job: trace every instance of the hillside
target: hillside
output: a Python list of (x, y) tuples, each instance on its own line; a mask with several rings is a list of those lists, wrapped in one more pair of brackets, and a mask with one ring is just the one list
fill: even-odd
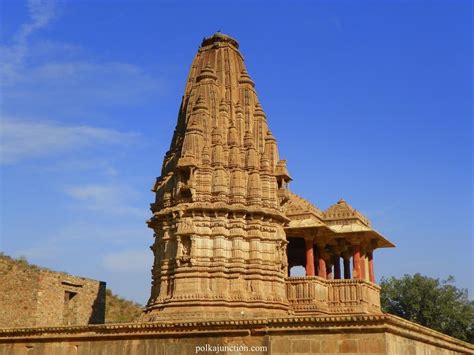
[(141, 314), (142, 310), (139, 304), (125, 299), (119, 296), (114, 294), (110, 289), (106, 289), (106, 313), (105, 317), (106, 323), (113, 323), (132, 322), (136, 321)]

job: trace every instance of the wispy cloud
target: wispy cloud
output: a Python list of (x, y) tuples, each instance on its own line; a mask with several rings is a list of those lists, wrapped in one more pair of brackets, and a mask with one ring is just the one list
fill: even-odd
[(26, 159), (39, 158), (67, 151), (82, 149), (94, 146), (106, 144), (122, 144), (133, 141), (136, 135), (132, 133), (127, 133), (121, 132), (111, 129), (107, 129), (88, 126), (65, 126), (50, 122), (44, 122), (20, 120), (2, 118), (0, 125), (0, 163), (14, 163)]
[(44, 262), (46, 260), (53, 260), (64, 251), (62, 248), (54, 244), (48, 244), (46, 245), (40, 245), (34, 246), (24, 249), (17, 251), (15, 256), (18, 257), (22, 256), (25, 257), (29, 260), (40, 260)]
[(140, 273), (146, 275), (149, 271), (153, 263), (153, 254), (148, 250), (135, 250), (129, 249), (107, 254), (103, 258), (102, 264), (105, 269), (109, 271), (117, 272), (121, 272)]
[[(112, 124), (126, 128), (131, 119), (127, 114), (126, 108), (153, 101), (163, 90), (162, 81), (151, 73), (152, 68), (119, 59), (106, 51), (94, 52), (94, 46), (82, 41), (71, 43), (58, 40), (54, 26), (68, 3), (48, 0), (29, 0), (27, 18), (11, 34), (0, 39), (0, 90), (1, 94), (0, 127), (0, 164), (10, 164), (4, 169), (27, 176), (32, 169), (37, 173), (47, 172), (47, 178), (37, 180), (38, 197), (50, 193), (55, 196), (38, 212), (43, 223), (32, 228), (17, 228), (23, 220), (19, 213), (12, 218), (4, 238), (10, 238), (1, 248), (16, 256), (25, 255), (33, 262), (56, 269), (109, 281), (118, 289), (123, 285), (123, 294), (136, 292), (135, 298), (147, 297), (152, 256), (148, 246), (152, 241), (153, 232), (147, 228), (144, 222), (149, 216), (146, 198), (131, 187), (130, 176), (123, 174), (123, 166), (131, 150), (141, 149), (144, 137), (128, 132), (127, 128), (111, 129)], [(22, 202), (4, 200), (12, 211)], [(22, 188), (12, 177), (8, 182), (10, 189)], [(124, 281), (122, 271), (126, 271), (128, 279)], [(128, 122), (118, 122), (126, 116)]]
[[(144, 244), (148, 244), (152, 242), (152, 238), (153, 232), (147, 228), (145, 224), (137, 224), (132, 226), (128, 224), (121, 224), (112, 226), (106, 223), (84, 221), (86, 222), (74, 221), (74, 223), (59, 227), (48, 236), (41, 236), (40, 240), (32, 243), (26, 248), (22, 248), (16, 251), (15, 256), (23, 255), (41, 263), (48, 261), (53, 261), (61, 258), (61, 255), (65, 255), (77, 252), (85, 252), (80, 248), (87, 249), (91, 244), (98, 245), (107, 245), (111, 249), (117, 249), (132, 248), (129, 243)], [(149, 248), (143, 247), (144, 252)]]
[(37, 109), (46, 112), (52, 112), (64, 114), (75, 114), (87, 112), (97, 108), (112, 107), (135, 104), (156, 94), (160, 88), (159, 83), (138, 66), (132, 64), (116, 62), (105, 62), (99, 63), (90, 61), (70, 59), (70, 60), (44, 62), (34, 66), (24, 67), (16, 73), (10, 73), (9, 76), (16, 79), (3, 85), (3, 94), (5, 102), (5, 109), (11, 111), (18, 108), (24, 113), (29, 113), (28, 107), (20, 107), (21, 104), (27, 101)]
[(15, 80), (19, 69), (28, 54), (28, 41), (30, 36), (35, 32), (47, 26), (53, 19), (57, 12), (56, 2), (52, 0), (29, 0), (27, 3), (29, 21), (23, 24), (19, 30), (15, 35), (13, 44), (9, 46), (4, 46), (0, 47), (0, 51), (2, 55), (0, 61), (0, 69), (3, 81)]
[(23, 25), (17, 36), (18, 43), (24, 41), (35, 31), (44, 27), (49, 24), (54, 17), (57, 10), (56, 5), (56, 1), (52, 0), (29, 0), (27, 3), (28, 10), (31, 21)]
[(86, 208), (84, 209), (110, 214), (125, 214), (146, 217), (147, 212), (145, 208), (139, 208), (134, 206), (134, 204), (138, 198), (138, 193), (130, 187), (114, 183), (107, 184), (91, 184), (71, 186), (67, 186), (64, 190), (66, 194), (75, 200), (75, 207)]
[(43, 39), (32, 35), (51, 24), (58, 15), (58, 7), (55, 1), (29, 0), (28, 5), (29, 20), (21, 26), (13, 38), (13, 42), (0, 46), (0, 68), (3, 114), (28, 115), (35, 116), (56, 115), (55, 119), (64, 120), (65, 116), (91, 115), (101, 108), (136, 104), (155, 96), (161, 91), (162, 83), (138, 65), (123, 62), (99, 60), (78, 45)]
[(111, 177), (119, 175), (119, 171), (114, 166), (110, 160), (103, 157), (93, 158), (87, 157), (87, 159), (60, 159), (51, 161), (48, 165), (43, 165), (34, 168), (39, 169), (43, 172), (53, 174), (66, 172), (70, 173), (93, 174), (98, 177), (105, 176)]

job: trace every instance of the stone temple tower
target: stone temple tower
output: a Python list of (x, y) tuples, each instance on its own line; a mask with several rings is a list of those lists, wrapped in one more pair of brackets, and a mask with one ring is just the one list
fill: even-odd
[(285, 285), (288, 264), (286, 254), (287, 242), (284, 227), (289, 221), (281, 206), (288, 197), (287, 185), (290, 180), (285, 161), (280, 160), (276, 141), (268, 127), (266, 116), (258, 99), (254, 84), (246, 69), (237, 41), (226, 35), (217, 33), (203, 41), (192, 63), (170, 148), (164, 158), (161, 174), (152, 188), (157, 197), (151, 207), (153, 214), (147, 225), (155, 231), (152, 248), (155, 257), (152, 273), (152, 290), (143, 319), (150, 321), (163, 319), (242, 318), (269, 315), (287, 314), (289, 307)]
[[(169, 151), (165, 154), (161, 175), (152, 187), (157, 197), (151, 207), (153, 215), (147, 224), (154, 230), (152, 282), (151, 295), (140, 322), (73, 327), (0, 328), (0, 354), (106, 354), (141, 355), (148, 349), (154, 354), (207, 352), (271, 354), (348, 354), (472, 354), (473, 346), (416, 324), (382, 312), (380, 302), (380, 288), (375, 282), (374, 253), (376, 249), (394, 247), (392, 243), (374, 229), (368, 219), (343, 199), (323, 210), (288, 190), (289, 177), (285, 161), (279, 159), (277, 144), (268, 127), (265, 114), (258, 100), (253, 82), (246, 70), (237, 42), (229, 36), (217, 33), (203, 41), (192, 64), (178, 116), (178, 120)], [(78, 286), (66, 282), (66, 287)]]

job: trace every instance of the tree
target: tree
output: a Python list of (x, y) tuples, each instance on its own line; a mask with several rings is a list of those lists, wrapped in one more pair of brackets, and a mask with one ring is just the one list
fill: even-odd
[(474, 343), (474, 301), (469, 301), (467, 290), (458, 288), (453, 285), (455, 279), (451, 276), (442, 281), (421, 275), (418, 273), (412, 276), (406, 275), (399, 279), (393, 277), (381, 279), (381, 302), (383, 311), (390, 313), (465, 341)]

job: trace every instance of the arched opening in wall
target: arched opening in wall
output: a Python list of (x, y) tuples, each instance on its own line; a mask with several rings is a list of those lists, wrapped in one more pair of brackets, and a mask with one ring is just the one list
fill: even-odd
[(306, 272), (305, 273), (305, 269), (303, 266), (297, 265), (299, 266), (294, 266), (290, 268), (289, 276), (292, 277), (294, 277), (305, 276)]

